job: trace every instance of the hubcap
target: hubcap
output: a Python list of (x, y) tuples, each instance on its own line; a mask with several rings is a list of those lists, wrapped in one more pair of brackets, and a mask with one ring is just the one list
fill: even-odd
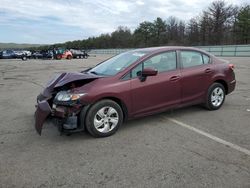
[(119, 120), (119, 116), (117, 111), (112, 107), (108, 106), (106, 106), (97, 111), (97, 112), (94, 117), (94, 125), (97, 130), (98, 131), (102, 133), (106, 133), (112, 131), (117, 125)]
[(220, 87), (216, 87), (213, 91), (211, 95), (211, 101), (213, 105), (213, 106), (217, 107), (221, 105), (224, 99), (224, 92)]

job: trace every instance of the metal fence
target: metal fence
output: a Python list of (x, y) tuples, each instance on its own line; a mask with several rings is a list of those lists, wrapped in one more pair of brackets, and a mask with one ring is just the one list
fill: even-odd
[(128, 48), (130, 49), (94, 49), (89, 52), (91, 54), (117, 54), (125, 52), (131, 50), (133, 50), (133, 48)]
[(216, 56), (228, 56), (245, 57), (249, 57), (250, 55), (250, 45), (223, 45), (221, 46), (200, 46), (196, 47), (199, 48), (203, 50), (207, 51), (215, 55)]
[[(211, 53), (215, 55), (216, 56), (226, 56), (245, 57), (250, 57), (250, 45), (222, 45), (218, 46), (195, 46), (193, 47), (199, 48), (206, 51)], [(90, 54), (117, 54), (128, 51), (133, 49), (94, 49), (90, 51)]]

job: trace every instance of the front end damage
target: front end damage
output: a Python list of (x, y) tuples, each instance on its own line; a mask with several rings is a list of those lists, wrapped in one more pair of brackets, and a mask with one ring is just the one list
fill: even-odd
[(45, 100), (43, 101), (38, 101), (38, 104), (36, 106), (37, 110), (36, 108), (35, 117), (35, 127), (38, 134), (41, 135), (42, 128), (43, 124), (47, 118), (50, 113), (51, 113), (51, 109), (47, 101)]
[(38, 134), (41, 135), (42, 130), (44, 122), (48, 119), (52, 120), (58, 128), (61, 133), (70, 133), (79, 132), (84, 130), (84, 124), (81, 120), (80, 116), (84, 118), (86, 111), (88, 107), (87, 103), (82, 102), (81, 97), (87, 93), (80, 93), (74, 94), (74, 89), (81, 87), (98, 78), (97, 76), (80, 73), (63, 73), (55, 78), (49, 82), (44, 90), (37, 98), (37, 102), (35, 116), (35, 128)]
[(50, 117), (58, 128), (58, 130), (62, 133), (64, 133), (79, 132), (84, 130), (84, 127), (82, 123), (80, 123), (79, 115), (81, 111), (84, 106), (80, 104), (73, 106), (68, 106), (58, 105), (53, 102), (52, 107), (50, 106), (48, 101), (44, 100), (42, 101), (38, 101), (36, 113), (35, 111), (35, 127), (38, 134), (41, 135), (42, 129), (44, 123), (48, 117)]

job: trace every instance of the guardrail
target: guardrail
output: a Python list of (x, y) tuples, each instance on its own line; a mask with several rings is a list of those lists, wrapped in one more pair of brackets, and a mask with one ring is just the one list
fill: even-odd
[(220, 46), (196, 46), (196, 47), (209, 52), (215, 55), (216, 56), (227, 56), (244, 57), (250, 57), (250, 45), (224, 45)]
[(125, 52), (131, 50), (135, 49), (133, 48), (128, 48), (126, 49), (94, 49), (89, 52), (91, 54), (117, 54)]
[[(216, 56), (226, 56), (245, 57), (250, 57), (250, 45), (222, 45), (218, 46), (195, 46), (193, 47), (199, 48), (206, 51), (211, 53), (215, 55)], [(128, 49), (94, 49), (89, 52), (91, 54), (117, 54), (128, 51), (128, 50), (132, 50), (132, 48)]]

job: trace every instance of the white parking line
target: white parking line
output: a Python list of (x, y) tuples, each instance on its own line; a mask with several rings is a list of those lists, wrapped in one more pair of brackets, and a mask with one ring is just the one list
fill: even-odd
[(250, 150), (243, 148), (235, 144), (229, 142), (217, 137), (203, 131), (193, 127), (189, 125), (172, 118), (168, 118), (166, 119), (174, 123), (190, 130), (207, 137), (208, 138), (209, 138), (219, 143), (223, 144), (227, 146), (243, 153), (250, 156)]

